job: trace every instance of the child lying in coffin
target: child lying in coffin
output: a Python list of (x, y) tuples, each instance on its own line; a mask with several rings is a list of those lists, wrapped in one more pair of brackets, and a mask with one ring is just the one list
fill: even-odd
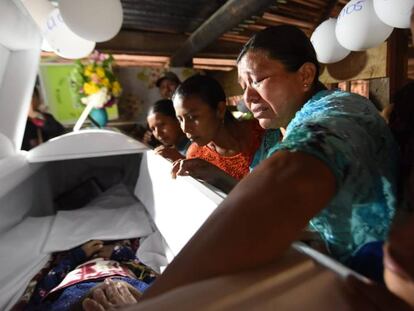
[(99, 297), (108, 291), (116, 292), (120, 304), (128, 304), (136, 302), (143, 292), (156, 277), (156, 273), (149, 268), (139, 262), (135, 255), (139, 239), (134, 240), (125, 240), (107, 243), (99, 240), (93, 240), (57, 256), (56, 265), (44, 276), (40, 279), (25, 310), (83, 310), (82, 305), (89, 298)]

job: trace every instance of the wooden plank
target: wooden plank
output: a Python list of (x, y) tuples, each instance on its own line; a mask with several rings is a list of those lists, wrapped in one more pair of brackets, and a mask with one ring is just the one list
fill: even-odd
[(294, 19), (292, 18), (274, 14), (269, 13), (265, 12), (267, 13), (264, 13), (262, 19), (267, 20), (278, 23), (285, 24), (293, 25), (302, 28), (314, 29), (314, 24), (312, 23), (301, 20)]
[[(97, 43), (97, 49), (104, 52), (133, 54), (146, 55), (154, 55), (171, 56), (189, 37), (185, 35), (180, 35), (157, 33), (130, 31), (121, 31), (118, 35), (109, 41)], [(227, 42), (223, 41), (219, 41), (212, 45), (208, 46), (196, 56), (224, 58), (236, 58), (240, 50), (240, 43)]]
[(337, 83), (342, 81), (355, 80), (379, 78), (387, 77), (387, 43), (385, 42), (378, 46), (361, 52), (351, 52), (351, 54), (343, 60), (337, 63), (326, 65), (322, 65), (320, 79), (324, 83)]

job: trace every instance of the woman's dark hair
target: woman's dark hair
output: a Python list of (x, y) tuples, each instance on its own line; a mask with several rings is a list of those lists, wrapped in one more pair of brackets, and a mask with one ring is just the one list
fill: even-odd
[[(222, 87), (218, 81), (211, 77), (197, 74), (191, 77), (186, 80), (180, 85), (178, 87), (173, 95), (173, 99), (177, 97), (189, 98), (190, 97), (197, 97), (210, 106), (212, 109), (217, 110), (219, 102), (226, 102), (226, 96), (224, 91)], [(230, 111), (226, 110), (225, 117), (225, 121), (235, 120), (233, 116)]]
[(163, 100), (159, 100), (152, 105), (149, 109), (147, 116), (152, 115), (150, 114), (160, 113), (166, 116), (167, 116), (171, 117), (175, 119), (176, 117), (175, 111), (172, 100), (168, 99), (161, 99)]
[(304, 32), (296, 27), (288, 25), (281, 25), (267, 28), (254, 35), (243, 47), (237, 59), (237, 63), (239, 63), (242, 57), (249, 51), (262, 51), (270, 58), (281, 62), (289, 72), (296, 72), (304, 63), (308, 62), (313, 63), (316, 67), (316, 72), (315, 79), (313, 83), (315, 89), (319, 90), (320, 88), (325, 89), (325, 88), (318, 80), (320, 67), (317, 58), (316, 53), (310, 41)]

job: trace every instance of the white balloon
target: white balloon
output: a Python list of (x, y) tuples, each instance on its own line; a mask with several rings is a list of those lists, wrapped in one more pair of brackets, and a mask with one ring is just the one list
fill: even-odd
[(414, 5), (414, 0), (374, 0), (374, 8), (377, 15), (381, 21), (390, 26), (400, 28), (410, 28), (410, 23), (411, 11)]
[(377, 46), (386, 40), (393, 30), (393, 28), (385, 24), (379, 19), (375, 13), (373, 5), (373, 0), (351, 0), (341, 11), (338, 17), (335, 31), (338, 42), (344, 47), (352, 51), (362, 51)]
[(330, 18), (319, 25), (315, 30), (312, 35), (310, 39), (316, 52), (318, 61), (326, 64), (338, 62), (350, 54), (350, 50), (346, 49), (339, 44), (336, 38), (335, 31), (336, 19)]
[(114, 37), (118, 33), (121, 28), (123, 20), (123, 12), (120, 0), (59, 0), (59, 8), (63, 19), (70, 29), (78, 35), (88, 40), (99, 42), (106, 41)]
[(58, 9), (54, 9), (49, 15), (46, 24), (43, 29), (43, 35), (55, 53), (62, 57), (71, 59), (75, 59), (82, 58), (87, 56), (94, 50), (95, 46), (95, 42), (90, 41), (82, 38), (73, 33), (66, 25), (61, 17)]

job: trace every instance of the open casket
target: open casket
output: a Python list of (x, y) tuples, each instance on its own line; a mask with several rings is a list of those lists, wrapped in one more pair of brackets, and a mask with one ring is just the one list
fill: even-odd
[[(183, 177), (173, 181), (170, 176), (171, 163), (155, 155), (142, 144), (129, 138), (121, 133), (109, 130), (87, 130), (62, 135), (28, 152), (20, 151), (27, 113), (38, 67), (41, 41), (41, 37), (35, 25), (19, 1), (0, 1), (0, 16), (2, 20), (0, 31), (0, 211), (0, 310), (10, 310), (19, 299), (31, 279), (47, 261), (52, 251), (71, 248), (90, 238), (116, 239), (137, 236), (149, 236), (155, 232), (162, 237), (155, 250), (150, 248), (139, 255), (162, 266), (170, 262), (225, 197), (223, 193), (190, 177)], [(226, 276), (183, 287), (137, 306), (141, 310), (163, 310), (174, 304), (176, 310), (194, 310), (194, 302), (197, 301), (197, 310), (253, 310), (300, 310), (304, 308), (326, 310), (349, 309), (336, 275), (346, 276), (350, 271), (301, 244), (296, 244), (288, 254), (272, 266), (233, 276)], [(94, 206), (104, 205), (109, 208), (91, 211), (66, 210), (57, 213), (57, 206), (81, 205), (81, 200), (70, 198), (86, 192), (91, 193), (97, 190)], [(105, 185), (104, 189), (113, 189), (102, 201), (95, 184)], [(119, 184), (124, 184), (123, 190), (111, 188)]]

